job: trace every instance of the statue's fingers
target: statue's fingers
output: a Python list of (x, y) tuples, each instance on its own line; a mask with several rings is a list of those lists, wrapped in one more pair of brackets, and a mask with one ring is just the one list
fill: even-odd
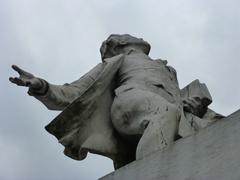
[(184, 106), (185, 107), (189, 109), (190, 109), (194, 106), (193, 105), (191, 102), (187, 101), (185, 101)]
[(12, 68), (16, 71), (21, 75), (22, 75), (24, 71), (16, 65), (12, 65)]
[(10, 82), (15, 83), (15, 81), (13, 77), (10, 77), (9, 80)]
[(192, 106), (197, 107), (199, 103), (193, 98), (192, 100), (191, 98), (191, 102)]
[(26, 86), (25, 80), (24, 82), (22, 79), (15, 77), (16, 78), (11, 78), (11, 80), (9, 80), (15, 84), (19, 85), (20, 86)]
[(19, 86), (26, 86), (26, 82), (19, 78), (16, 79)]
[(18, 78), (14, 78), (14, 82), (15, 81), (17, 85), (21, 86), (25, 85), (24, 84), (22, 80)]
[(30, 77), (34, 77), (32, 74), (25, 71), (16, 65), (12, 65), (12, 68), (19, 73), (20, 76)]
[(12, 83), (17, 84), (19, 83), (18, 78), (16, 78), (10, 77), (9, 79)]

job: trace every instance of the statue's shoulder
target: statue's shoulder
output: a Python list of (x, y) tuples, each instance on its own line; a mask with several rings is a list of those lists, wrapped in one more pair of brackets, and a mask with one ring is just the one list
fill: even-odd
[(158, 58), (159, 59), (154, 59), (154, 61), (158, 61), (157, 62), (162, 64), (166, 66), (168, 63), (168, 62), (169, 61), (165, 60)]
[(122, 61), (124, 59), (125, 55), (124, 54), (121, 54), (108, 58), (103, 59), (103, 63), (113, 63), (118, 61)]
[(176, 68), (171, 67), (173, 66), (168, 65), (168, 61), (167, 60), (159, 59), (161, 58), (157, 59), (154, 59), (154, 60), (163, 65), (172, 73), (177, 77), (177, 73), (175, 69)]

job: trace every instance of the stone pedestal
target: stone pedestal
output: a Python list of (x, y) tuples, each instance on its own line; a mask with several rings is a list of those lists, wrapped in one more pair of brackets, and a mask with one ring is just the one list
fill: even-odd
[(99, 179), (102, 180), (199, 180), (197, 179), (206, 180), (240, 180), (240, 110), (225, 118), (202, 130), (198, 133), (189, 137), (179, 140), (175, 143), (164, 150), (156, 152), (140, 160), (131, 163)]

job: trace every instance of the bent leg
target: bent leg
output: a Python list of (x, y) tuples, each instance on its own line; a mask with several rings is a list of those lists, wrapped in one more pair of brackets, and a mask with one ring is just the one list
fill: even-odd
[(138, 144), (136, 152), (136, 158), (139, 159), (146, 155), (164, 147), (173, 142), (176, 138), (176, 134), (177, 134), (180, 116), (180, 110), (176, 104), (172, 104), (165, 99), (157, 94), (148, 91), (144, 91), (139, 89), (133, 89), (118, 95), (115, 99), (112, 106), (111, 113), (111, 117), (113, 125), (117, 132), (127, 141), (133, 144)]
[(148, 155), (160, 149), (162, 149), (173, 142), (176, 138), (179, 122), (180, 116), (180, 112), (177, 106), (174, 105), (167, 102), (165, 103), (162, 102), (161, 107), (161, 108), (158, 115), (157, 113), (155, 117), (152, 117), (139, 142), (137, 147), (136, 154), (136, 159), (140, 159), (147, 155)]

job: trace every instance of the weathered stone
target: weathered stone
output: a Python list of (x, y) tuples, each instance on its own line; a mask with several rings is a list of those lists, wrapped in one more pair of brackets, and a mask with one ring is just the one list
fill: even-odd
[(100, 178), (102, 180), (127, 180), (131, 179), (135, 180), (229, 180), (240, 180), (240, 158), (239, 154), (240, 150), (240, 110), (223, 119), (191, 136), (179, 140), (174, 143), (163, 150), (156, 151), (150, 155), (129, 164), (104, 177)]
[(175, 69), (168, 65), (166, 61), (160, 59), (154, 60), (148, 56), (150, 49), (149, 43), (141, 39), (128, 35), (110, 35), (100, 48), (102, 62), (95, 67), (85, 75), (76, 81), (62, 85), (54, 85), (23, 70), (16, 66), (12, 68), (19, 73), (19, 77), (10, 78), (11, 82), (21, 86), (29, 87), (29, 94), (40, 100), (49, 110), (63, 110), (46, 128), (48, 132), (54, 135), (65, 148), (64, 154), (76, 160), (82, 160), (86, 157), (88, 152), (94, 153), (109, 157), (114, 161), (114, 165), (116, 169), (129, 163), (136, 159), (140, 159), (156, 151), (170, 145), (179, 138), (188, 136), (198, 131), (202, 128), (212, 123), (216, 120), (223, 118), (207, 108), (212, 101), (206, 85), (201, 83), (197, 80), (192, 82), (185, 88), (181, 90), (178, 84), (177, 75)]

